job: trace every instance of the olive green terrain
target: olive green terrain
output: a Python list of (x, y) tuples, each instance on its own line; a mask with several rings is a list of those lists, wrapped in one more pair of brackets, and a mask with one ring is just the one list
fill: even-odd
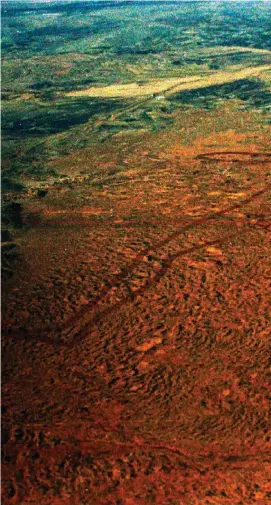
[(270, 54), (268, 50), (269, 36), (270, 4), (252, 4), (245, 6), (241, 3), (194, 3), (154, 2), (80, 2), (56, 4), (4, 4), (2, 11), (3, 117), (3, 145), (4, 189), (10, 190), (10, 181), (21, 177), (45, 179), (51, 173), (47, 166), (48, 160), (57, 155), (65, 154), (92, 143), (101, 142), (120, 131), (152, 130), (166, 127), (174, 110), (181, 106), (213, 107), (218, 100), (236, 97), (246, 106), (253, 107), (266, 111), (270, 100), (270, 82), (266, 73), (263, 78), (252, 78), (222, 86), (216, 86), (184, 93), (159, 101), (151, 95), (147, 100), (128, 98), (124, 100), (77, 97), (67, 97), (65, 93), (94, 86), (104, 86), (117, 83), (143, 82), (155, 79), (204, 75), (217, 70), (270, 64)]

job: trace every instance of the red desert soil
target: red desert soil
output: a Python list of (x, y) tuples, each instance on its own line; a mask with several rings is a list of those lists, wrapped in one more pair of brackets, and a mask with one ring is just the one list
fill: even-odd
[[(150, 134), (135, 140), (124, 137), (115, 138), (98, 152), (83, 151), (55, 162), (57, 167), (65, 166), (73, 177), (73, 184), (52, 186), (46, 198), (25, 200), (25, 221), (33, 225), (17, 239), (24, 259), (20, 269), (4, 287), (3, 368), (3, 504), (66, 505), (268, 505), (271, 501), (270, 472), (270, 423), (268, 397), (270, 390), (270, 355), (268, 351), (270, 332), (270, 181), (271, 156), (267, 124), (261, 115), (238, 111), (229, 105), (214, 112), (181, 112), (171, 131)], [(81, 181), (79, 171), (91, 176)]]

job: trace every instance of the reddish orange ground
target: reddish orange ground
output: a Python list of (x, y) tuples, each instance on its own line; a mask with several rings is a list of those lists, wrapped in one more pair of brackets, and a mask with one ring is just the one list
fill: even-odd
[[(66, 505), (251, 505), (268, 505), (271, 501), (270, 470), (270, 424), (268, 398), (270, 390), (270, 355), (268, 351), (270, 332), (270, 182), (271, 156), (267, 125), (260, 115), (236, 111), (234, 106), (214, 112), (179, 113), (172, 131), (153, 134), (131, 142), (122, 137), (99, 153), (80, 152), (55, 164), (74, 176), (72, 187), (63, 184), (52, 187), (43, 200), (28, 199), (25, 204), (25, 219), (32, 227), (18, 239), (24, 256), (23, 266), (4, 288), (3, 369), (3, 458), (4, 504)], [(89, 180), (81, 181), (78, 172), (84, 172)]]

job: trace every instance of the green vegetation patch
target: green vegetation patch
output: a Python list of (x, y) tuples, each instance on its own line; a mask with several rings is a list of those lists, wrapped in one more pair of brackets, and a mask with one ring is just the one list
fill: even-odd
[(168, 99), (175, 105), (186, 105), (209, 109), (217, 105), (219, 101), (223, 100), (234, 99), (242, 100), (247, 108), (254, 108), (263, 109), (269, 106), (271, 101), (271, 94), (270, 90), (262, 84), (262, 82), (256, 79), (244, 79), (235, 82), (219, 85), (210, 86), (205, 88), (192, 90), (188, 91), (184, 91), (175, 95)]
[(13, 101), (3, 102), (3, 117), (2, 130), (4, 135), (18, 138), (22, 137), (37, 136), (46, 136), (61, 132), (80, 124), (85, 123), (96, 114), (110, 113), (118, 107), (119, 103), (113, 100), (71, 99), (70, 98), (47, 103), (41, 104), (29, 101)]

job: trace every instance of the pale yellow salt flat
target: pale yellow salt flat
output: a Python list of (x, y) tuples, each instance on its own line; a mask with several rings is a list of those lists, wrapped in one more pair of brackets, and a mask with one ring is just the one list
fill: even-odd
[(73, 91), (66, 94), (66, 96), (75, 97), (80, 96), (117, 98), (141, 97), (156, 94), (159, 99), (159, 93), (163, 94), (161, 96), (173, 94), (177, 92), (182, 91), (205, 88), (216, 85), (220, 85), (244, 79), (251, 76), (255, 76), (259, 77), (261, 73), (271, 69), (271, 65), (257, 66), (223, 72), (215, 72), (201, 77), (196, 75), (184, 78), (166, 78), (154, 80), (150, 80), (141, 84), (136, 82), (125, 84), (117, 83), (117, 84), (101, 87), (93, 87), (83, 90)]
[(103, 97), (115, 97), (113, 98), (122, 97), (139, 97), (156, 93), (160, 93), (168, 89), (181, 83), (189, 83), (195, 81), (196, 77), (178, 78), (166, 78), (158, 80), (150, 80), (144, 83), (140, 84), (136, 82), (125, 84), (119, 83), (107, 86), (101, 87), (94, 87), (88, 88), (84, 90), (74, 91), (67, 93), (67, 96), (80, 96)]

